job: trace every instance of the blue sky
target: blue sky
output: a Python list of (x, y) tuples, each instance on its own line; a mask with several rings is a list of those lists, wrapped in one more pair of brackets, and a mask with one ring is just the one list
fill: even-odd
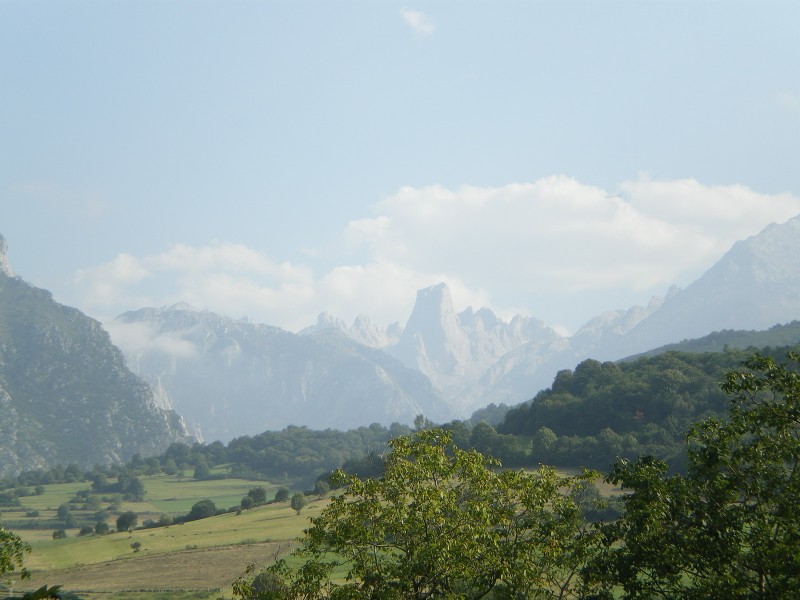
[(571, 331), (599, 312), (643, 302), (674, 284), (687, 285), (714, 262), (736, 241), (800, 212), (800, 43), (797, 39), (800, 5), (794, 2), (509, 2), (273, 1), (49, 2), (0, 0), (0, 222), (15, 273), (101, 320), (141, 306), (186, 301), (197, 307), (297, 330), (326, 310), (349, 320), (363, 312), (379, 323), (406, 320), (418, 288), (444, 280), (450, 284), (458, 307), (488, 305), (505, 315), (520, 311)]

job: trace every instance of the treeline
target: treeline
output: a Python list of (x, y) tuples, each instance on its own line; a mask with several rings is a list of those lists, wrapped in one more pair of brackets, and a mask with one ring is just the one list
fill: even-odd
[(135, 478), (162, 473), (204, 479), (227, 477), (238, 477), (310, 485), (320, 476), (342, 466), (383, 452), (389, 439), (411, 433), (411, 427), (394, 423), (389, 428), (376, 424), (343, 432), (329, 429), (320, 431), (298, 426), (290, 426), (281, 431), (270, 431), (254, 436), (238, 437), (227, 444), (217, 441), (207, 444), (198, 443), (192, 444), (173, 443), (162, 455), (146, 458), (136, 455), (125, 465), (96, 465), (91, 469), (85, 470), (74, 464), (43, 470), (24, 471), (17, 476), (0, 479), (0, 488), (9, 500), (16, 496), (16, 489), (24, 496), (34, 492), (35, 486), (57, 483), (92, 482), (95, 491), (132, 494), (135, 499), (143, 494)]

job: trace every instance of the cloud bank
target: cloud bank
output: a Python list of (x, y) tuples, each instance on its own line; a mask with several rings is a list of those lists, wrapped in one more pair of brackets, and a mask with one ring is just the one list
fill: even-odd
[[(694, 180), (652, 181), (645, 177), (622, 183), (612, 192), (561, 175), (497, 187), (404, 187), (375, 206), (373, 214), (350, 222), (341, 235), (340, 256), (336, 267), (320, 271), (312, 264), (276, 262), (256, 249), (233, 243), (215, 242), (199, 247), (175, 244), (160, 253), (141, 257), (121, 254), (111, 261), (79, 272), (74, 281), (85, 311), (103, 318), (144, 306), (163, 306), (181, 301), (233, 317), (244, 317), (297, 331), (313, 322), (322, 310), (349, 320), (364, 312), (379, 323), (404, 322), (412, 307), (417, 289), (445, 280), (451, 287), (457, 308), (488, 306), (504, 315), (519, 312), (543, 318), (548, 324), (575, 327), (604, 310), (630, 306), (650, 294), (662, 294), (671, 283), (688, 284), (721, 257), (735, 241), (756, 234), (771, 222), (782, 222), (800, 213), (800, 198), (788, 194), (764, 195), (740, 185), (708, 186)], [(621, 298), (616, 305), (603, 304)]]

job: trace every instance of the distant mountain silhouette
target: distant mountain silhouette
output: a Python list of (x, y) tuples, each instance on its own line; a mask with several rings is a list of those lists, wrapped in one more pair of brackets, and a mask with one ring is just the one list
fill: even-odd
[(344, 429), (374, 423), (389, 425), (393, 422), (410, 424), (418, 413), (442, 420), (452, 418), (452, 412), (440, 399), (427, 377), (382, 352), (351, 340), (335, 327), (321, 327), (314, 333), (299, 335), (274, 327), (241, 321), (182, 305), (163, 308), (147, 308), (120, 315), (111, 326), (111, 331), (125, 351), (132, 368), (168, 397), (177, 411), (208, 440), (229, 440), (236, 436), (283, 428), (289, 425)]

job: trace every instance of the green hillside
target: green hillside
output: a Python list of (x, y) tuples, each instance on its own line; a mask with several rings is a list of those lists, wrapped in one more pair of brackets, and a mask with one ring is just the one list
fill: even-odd
[[(694, 353), (670, 351), (626, 362), (583, 361), (573, 370), (559, 371), (550, 388), (542, 391), (531, 401), (510, 410), (496, 429), (499, 434), (524, 437), (532, 441), (529, 460), (567, 466), (588, 466), (604, 470), (618, 457), (633, 458), (649, 454), (666, 460), (678, 468), (683, 460), (682, 446), (686, 430), (691, 424), (708, 416), (721, 415), (727, 410), (727, 398), (719, 386), (725, 372), (739, 367), (752, 351), (729, 349), (723, 352)], [(766, 354), (782, 359), (788, 349), (763, 349)]]

